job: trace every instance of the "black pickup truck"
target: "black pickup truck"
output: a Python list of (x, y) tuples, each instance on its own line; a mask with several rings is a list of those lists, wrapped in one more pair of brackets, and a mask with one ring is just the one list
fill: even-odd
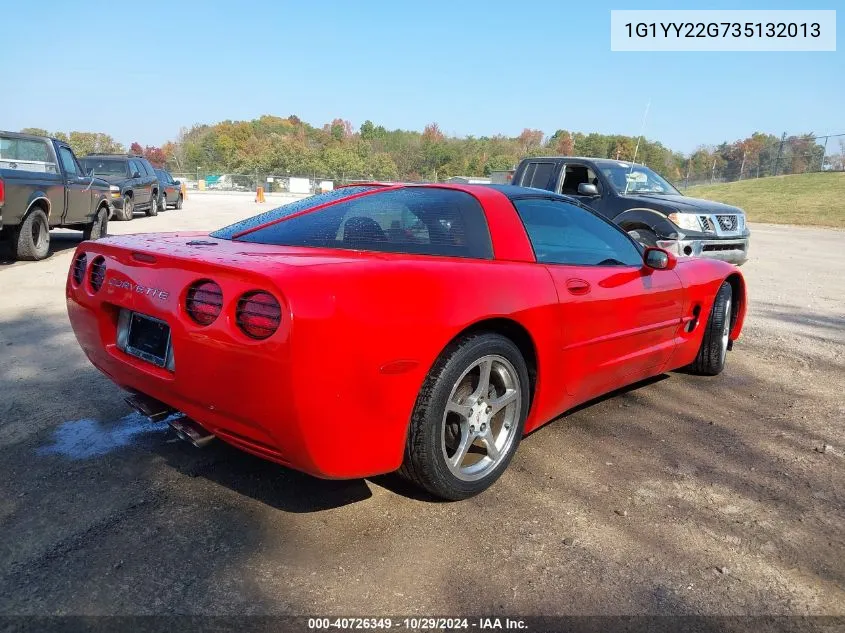
[(606, 159), (554, 156), (526, 158), (520, 162), (512, 178), (512, 184), (549, 190), (573, 197), (600, 214), (612, 220), (643, 245), (662, 247), (679, 256), (695, 256), (715, 258), (740, 265), (747, 261), (750, 235), (743, 210), (716, 202), (684, 196), (666, 180), (645, 166), (629, 162)]
[(41, 260), (49, 254), (50, 228), (68, 228), (82, 230), (84, 239), (96, 239), (106, 234), (110, 211), (108, 182), (85, 174), (69, 145), (56, 139), (32, 135), (0, 131), (0, 238), (10, 243), (15, 260)]

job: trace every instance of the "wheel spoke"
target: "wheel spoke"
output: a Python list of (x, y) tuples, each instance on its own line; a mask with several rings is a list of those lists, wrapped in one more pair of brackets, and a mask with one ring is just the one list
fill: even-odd
[(490, 358), (486, 358), (480, 363), (479, 367), (480, 371), (478, 384), (476, 389), (472, 395), (476, 398), (486, 397), (489, 391), (490, 379), (492, 370), (493, 360)]
[(516, 389), (510, 388), (505, 391), (504, 394), (489, 402), (490, 407), (492, 408), (491, 415), (495, 415), (505, 407), (517, 399), (517, 393)]
[(446, 406), (446, 411), (455, 413), (465, 420), (468, 420), (471, 413), (471, 407), (467, 405), (460, 404), (454, 401), (450, 400)]
[(490, 427), (488, 426), (485, 432), (478, 437), (484, 443), (486, 451), (488, 457), (495, 462), (499, 459), (500, 453), (495, 443), (495, 438), (494, 438)]
[(450, 459), (452, 466), (459, 469), (467, 453), (475, 438), (476, 434), (469, 431), (468, 423), (461, 423), (461, 438), (457, 449)]

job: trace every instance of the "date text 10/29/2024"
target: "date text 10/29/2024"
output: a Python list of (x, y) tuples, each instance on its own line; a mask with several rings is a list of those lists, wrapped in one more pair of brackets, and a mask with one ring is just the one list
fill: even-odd
[(309, 618), (307, 624), (309, 630), (387, 630), (430, 631), (489, 630), (527, 630), (527, 623), (519, 618), (484, 617), (466, 618), (430, 617), (378, 618), (355, 617), (341, 618)]

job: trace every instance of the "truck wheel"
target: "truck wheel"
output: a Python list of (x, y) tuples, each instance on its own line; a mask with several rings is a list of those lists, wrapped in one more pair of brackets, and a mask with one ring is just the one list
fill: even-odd
[(134, 217), (134, 205), (132, 196), (125, 195), (123, 199), (123, 207), (122, 212), (121, 219), (125, 221), (131, 221)]
[(483, 333), (466, 337), (445, 350), (430, 372), (419, 393), (409, 428), (401, 475), (436, 496), (451, 500), (465, 499), (484, 490), (494, 483), (507, 467), (520, 441), (528, 411), (529, 398), (527, 366), (519, 350), (511, 340), (495, 333)]
[(158, 195), (157, 193), (151, 197), (150, 206), (146, 212), (146, 216), (153, 217), (158, 214)]
[(181, 193), (178, 196), (175, 206), (175, 209), (182, 209), (183, 203), (183, 197)]
[(96, 240), (106, 236), (109, 217), (108, 211), (105, 208), (101, 207), (98, 211), (94, 221), (86, 226), (83, 231), (83, 240)]
[(43, 210), (35, 207), (26, 217), (17, 229), (14, 241), (16, 259), (34, 261), (43, 259), (48, 255), (50, 239), (49, 228), (47, 217)]
[(635, 240), (641, 244), (648, 247), (657, 247), (657, 237), (655, 233), (648, 229), (641, 229), (639, 228), (628, 231), (628, 234)]
[(730, 334), (731, 320), (732, 288), (728, 282), (723, 282), (717, 293), (705, 330), (701, 346), (697, 356), (690, 368), (696, 374), (712, 376), (718, 375), (724, 369)]

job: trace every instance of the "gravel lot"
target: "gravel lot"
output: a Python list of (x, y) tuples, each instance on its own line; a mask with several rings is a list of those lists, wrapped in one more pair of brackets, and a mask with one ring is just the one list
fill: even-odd
[[(0, 367), (0, 481), (0, 614), (151, 614), (155, 613), (428, 615), (575, 614), (845, 614), (845, 231), (753, 225), (751, 260), (744, 268), (752, 301), (746, 329), (721, 376), (707, 379), (675, 372), (577, 409), (524, 440), (508, 472), (490, 491), (463, 503), (438, 503), (424, 498), (393, 476), (342, 483), (317, 480), (246, 455), (217, 442), (199, 451), (160, 425), (148, 425), (123, 403), (123, 394), (89, 365), (70, 331), (64, 304), (64, 280), (79, 233), (56, 233), (53, 256), (41, 263), (0, 263), (0, 344), (4, 361)], [(216, 228), (266, 208), (247, 196), (191, 194), (182, 210), (110, 225), (111, 233)]]

